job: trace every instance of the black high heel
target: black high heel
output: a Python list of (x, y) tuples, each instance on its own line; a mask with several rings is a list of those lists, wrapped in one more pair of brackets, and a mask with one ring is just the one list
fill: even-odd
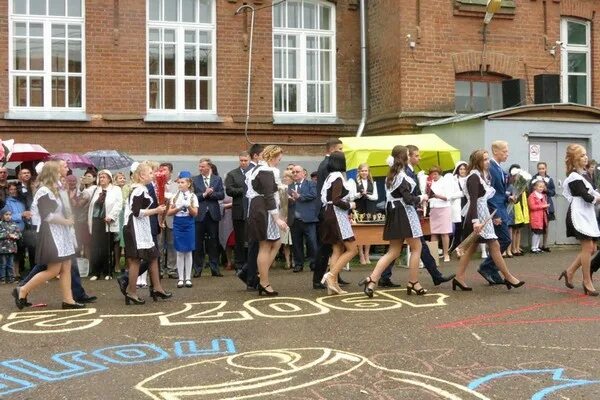
[(567, 271), (565, 270), (560, 274), (558, 280), (560, 281), (564, 276), (565, 282), (565, 286), (570, 289), (574, 289), (574, 285), (568, 280)]
[(135, 305), (141, 305), (145, 304), (145, 300), (141, 298), (137, 297), (138, 298), (133, 297), (128, 294), (126, 294), (125, 297), (125, 303), (126, 305), (130, 305), (132, 303)]
[(13, 296), (15, 300), (15, 304), (20, 311), (24, 308), (28, 306), (27, 298), (19, 298), (20, 294), (20, 287), (15, 287), (12, 292), (12, 296)]
[(79, 302), (70, 303), (62, 302), (62, 309), (81, 309), (86, 307), (85, 304), (77, 303)]
[(259, 283), (258, 286), (258, 295), (261, 296), (264, 294), (266, 296), (278, 296), (279, 293), (278, 292), (273, 290), (271, 291), (267, 291), (266, 288), (270, 287), (272, 288), (270, 284), (264, 287)]
[(174, 295), (170, 292), (163, 292), (155, 291), (155, 290), (151, 288), (149, 292), (154, 302), (155, 301), (156, 302), (158, 298), (160, 298), (164, 300), (170, 298)]
[(460, 288), (461, 291), (471, 291), (473, 290), (472, 287), (467, 286), (460, 283), (458, 280), (454, 279), (452, 281), (452, 290), (455, 291), (457, 287)]
[(369, 298), (373, 298), (374, 292), (373, 288), (369, 286), (370, 282), (375, 284), (376, 282), (372, 280), (370, 276), (368, 276), (360, 281), (357, 286), (364, 286), (364, 292)]
[(590, 290), (584, 285), (586, 284), (582, 284), (584, 292), (585, 295), (592, 296), (598, 296), (599, 294), (599, 292), (595, 290)]
[(416, 294), (417, 295), (423, 295), (427, 293), (427, 290), (422, 287), (420, 289), (416, 289), (414, 286), (420, 282), (416, 281), (418, 282), (410, 282), (409, 280), (407, 287), (407, 295), (411, 295), (413, 290)]
[(512, 288), (517, 288), (523, 286), (525, 283), (525, 281), (519, 281), (518, 283), (514, 284), (509, 281), (505, 279), (504, 282), (504, 283), (509, 291)]

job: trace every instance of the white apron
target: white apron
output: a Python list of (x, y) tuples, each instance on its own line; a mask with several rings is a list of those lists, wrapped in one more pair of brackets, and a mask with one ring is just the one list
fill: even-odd
[(600, 193), (593, 189), (592, 185), (580, 174), (576, 172), (572, 172), (565, 180), (563, 184), (563, 194), (570, 204), (572, 222), (575, 229), (582, 234), (591, 237), (600, 237), (600, 231), (597, 223), (594, 204), (586, 202), (581, 196), (573, 196), (570, 191), (569, 184), (577, 180), (582, 180), (588, 190), (588, 193), (594, 196), (600, 196)]

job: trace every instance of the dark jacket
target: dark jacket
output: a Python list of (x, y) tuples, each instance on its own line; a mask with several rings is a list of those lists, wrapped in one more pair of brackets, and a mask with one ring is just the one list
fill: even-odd
[(221, 213), (219, 204), (219, 200), (223, 200), (225, 194), (222, 180), (218, 175), (211, 174), (209, 184), (209, 186), (213, 188), (214, 192), (205, 198), (203, 195), (207, 188), (204, 183), (204, 178), (201, 174), (193, 178), (194, 190), (199, 202), (199, 209), (195, 221), (202, 222), (208, 213), (214, 221), (220, 221), (221, 217)]
[[(307, 223), (318, 222), (318, 217), (320, 206), (320, 202), (317, 198), (316, 186), (314, 182), (304, 179), (300, 186), (298, 188), (298, 194), (301, 196), (295, 201), (290, 200), (288, 206), (291, 211), (288, 218), (288, 223), (292, 224), (295, 218)], [(291, 194), (295, 188), (295, 182), (288, 187), (288, 193)]]
[(247, 210), (245, 175), (239, 167), (230, 171), (227, 175), (225, 181), (225, 188), (226, 194), (232, 198), (232, 220), (244, 220), (246, 216)]

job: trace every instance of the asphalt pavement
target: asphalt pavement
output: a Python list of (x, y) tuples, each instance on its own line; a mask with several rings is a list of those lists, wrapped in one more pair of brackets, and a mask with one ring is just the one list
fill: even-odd
[[(368, 300), (356, 283), (370, 271), (368, 267), (355, 267), (342, 275), (351, 283), (348, 295), (327, 296), (325, 291), (312, 289), (310, 272), (293, 273), (289, 270), (273, 269), (270, 283), (282, 295), (267, 299), (247, 290), (230, 270), (222, 278), (206, 276), (194, 280), (194, 288), (176, 289), (176, 280), (166, 280), (165, 287), (175, 293), (172, 300), (149, 302), (142, 306), (126, 306), (115, 281), (83, 281), (87, 291), (100, 299), (84, 310), (60, 310), (58, 283), (54, 280), (30, 295), (31, 303), (48, 303), (46, 307), (17, 310), (10, 294), (13, 285), (0, 285), (0, 337), (2, 341), (0, 363), (0, 397), (13, 399), (300, 399), (304, 400), (343, 399), (600, 399), (600, 382), (598, 330), (600, 323), (600, 299), (583, 295), (580, 273), (574, 280), (575, 290), (568, 289), (556, 279), (577, 253), (573, 247), (541, 255), (528, 255), (507, 260), (513, 274), (526, 281), (525, 287), (509, 290), (502, 286), (489, 287), (476, 272), (478, 260), (472, 261), (468, 276), (473, 292), (453, 292), (449, 283), (434, 287), (426, 271), (421, 269), (420, 280), (430, 292), (424, 296), (406, 295), (407, 269), (396, 268), (392, 279), (405, 287), (378, 290), (375, 297)], [(453, 273), (458, 262), (442, 263), (441, 270)], [(145, 288), (139, 294), (148, 297)]]

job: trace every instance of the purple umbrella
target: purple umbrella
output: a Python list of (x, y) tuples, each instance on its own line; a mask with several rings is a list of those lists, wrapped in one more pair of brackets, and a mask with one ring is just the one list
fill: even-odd
[(50, 156), (49, 159), (54, 160), (58, 159), (66, 161), (69, 168), (74, 169), (86, 169), (89, 167), (94, 167), (93, 162), (86, 156), (73, 153), (58, 153)]

